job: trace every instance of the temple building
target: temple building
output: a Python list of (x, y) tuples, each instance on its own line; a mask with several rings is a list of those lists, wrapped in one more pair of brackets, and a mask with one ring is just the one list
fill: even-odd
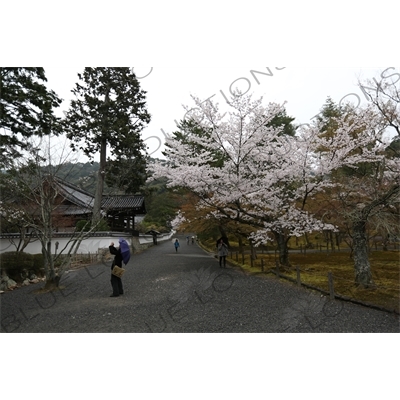
[[(54, 183), (58, 198), (58, 205), (53, 216), (53, 222), (55, 229), (59, 232), (74, 232), (78, 222), (84, 220), (91, 220), (94, 201), (94, 196), (72, 184), (56, 177)], [(143, 217), (147, 212), (145, 206), (145, 200), (144, 196), (138, 195), (124, 195), (108, 196), (103, 196), (102, 205), (102, 210), (111, 232), (135, 232), (135, 217)]]

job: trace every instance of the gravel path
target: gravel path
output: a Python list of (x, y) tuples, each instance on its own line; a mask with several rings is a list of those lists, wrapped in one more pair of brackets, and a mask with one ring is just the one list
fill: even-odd
[(279, 333), (286, 332), (373, 333), (377, 332), (390, 333), (400, 332), (399, 318), (391, 314), (339, 301), (331, 302), (324, 297), (270, 277), (247, 276), (237, 269), (229, 268), (225, 270), (220, 269), (217, 260), (196, 245), (188, 245), (182, 236), (180, 252), (176, 254), (172, 242), (167, 242), (134, 256), (127, 267), (127, 272), (123, 278), (125, 295), (118, 298), (111, 298), (110, 265), (99, 264), (67, 273), (60, 284), (64, 289), (56, 293), (36, 294), (43, 284), (21, 288), (1, 295), (1, 332), (52, 333), (72, 332), (77, 333), (118, 332), (137, 333)]

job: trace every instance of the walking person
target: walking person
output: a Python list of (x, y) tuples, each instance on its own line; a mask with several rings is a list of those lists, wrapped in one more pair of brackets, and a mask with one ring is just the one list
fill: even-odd
[[(119, 296), (124, 294), (122, 282), (122, 278), (115, 276), (112, 272), (111, 277), (111, 284), (113, 291), (112, 295), (109, 297), (119, 297)], [(122, 268), (123, 256), (122, 257), (121, 247), (117, 248), (115, 247), (113, 242), (109, 245), (109, 249), (110, 253), (114, 255), (114, 260), (111, 267), (111, 270), (113, 270), (114, 266), (118, 266), (118, 267)]]
[(179, 240), (177, 238), (174, 244), (175, 249), (178, 254), (178, 250), (180, 246)]
[[(220, 239), (218, 242), (217, 247), (218, 251), (219, 261), (220, 268), (226, 268), (226, 259), (229, 254), (229, 250), (223, 239)], [(223, 267), (222, 265), (223, 263)]]

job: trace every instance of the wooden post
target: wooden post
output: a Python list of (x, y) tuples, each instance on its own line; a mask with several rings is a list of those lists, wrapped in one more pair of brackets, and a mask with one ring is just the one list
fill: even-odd
[(264, 259), (261, 259), (261, 271), (264, 272), (265, 272), (264, 263)]
[(276, 274), (279, 279), (280, 277), (280, 273), (279, 262), (276, 262)]
[(330, 271), (328, 275), (329, 284), (330, 294), (330, 298), (331, 300), (335, 300), (336, 295), (335, 297), (334, 282), (333, 275)]
[(297, 274), (297, 283), (300, 288), (302, 286), (301, 281), (301, 276), (300, 267), (298, 266), (296, 266)]

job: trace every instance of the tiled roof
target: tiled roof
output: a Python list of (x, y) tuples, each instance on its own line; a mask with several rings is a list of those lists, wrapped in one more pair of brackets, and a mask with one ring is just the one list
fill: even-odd
[(87, 207), (92, 208), (94, 203), (94, 197), (90, 194), (79, 188), (74, 185), (60, 179), (56, 179), (57, 185), (61, 193), (64, 198), (72, 203), (82, 207), (87, 208)]
[[(65, 210), (68, 215), (73, 213), (80, 214), (91, 212), (94, 202), (94, 196), (87, 192), (63, 180), (57, 179), (56, 182), (62, 196), (68, 201), (77, 206), (78, 207), (71, 207)], [(102, 202), (102, 209), (109, 211), (114, 210), (123, 211), (134, 211), (142, 214), (146, 213), (144, 196), (136, 195), (126, 195), (122, 196), (104, 196)]]
[(135, 196), (112, 196), (104, 197), (102, 203), (102, 208), (108, 210), (112, 209), (113, 210), (134, 210), (140, 212), (145, 212), (144, 200), (144, 196), (133, 195)]

